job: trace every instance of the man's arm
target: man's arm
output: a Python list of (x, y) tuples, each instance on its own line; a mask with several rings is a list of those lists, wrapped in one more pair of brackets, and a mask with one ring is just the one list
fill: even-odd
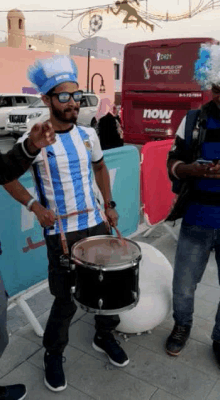
[[(168, 154), (167, 163), (167, 167), (169, 176), (172, 182), (178, 179), (185, 179), (189, 178), (200, 177), (213, 178), (213, 174), (217, 174), (217, 173), (220, 168), (220, 166), (213, 166), (201, 165), (197, 163), (187, 163), (187, 158), (185, 142), (185, 131), (186, 117), (184, 117), (176, 133), (175, 143)], [(215, 175), (216, 178), (220, 178), (220, 175)]]
[(12, 150), (5, 154), (0, 154), (0, 184), (2, 185), (15, 179), (19, 177), (28, 169), (35, 158), (39, 153), (41, 148), (49, 145), (55, 143), (55, 133), (53, 129), (51, 124), (47, 122), (43, 124), (36, 124), (32, 129), (29, 136), (23, 143), (19, 143), (14, 146)]
[[(16, 200), (22, 204), (26, 206), (31, 199), (33, 198), (28, 191), (18, 180), (15, 180), (11, 182), (4, 185), (4, 189)], [(48, 210), (44, 207), (36, 200), (31, 206), (30, 211), (34, 212), (41, 226), (45, 227), (54, 225), (55, 219), (55, 215), (52, 210)]]
[(112, 197), (110, 185), (110, 180), (108, 170), (103, 159), (101, 161), (97, 163), (93, 163), (93, 167), (95, 178), (97, 185), (100, 190), (104, 200), (105, 206), (106, 204), (105, 211), (106, 215), (111, 225), (116, 226), (117, 226), (118, 220), (118, 215), (115, 209), (107, 208), (106, 208), (108, 203), (112, 200)]

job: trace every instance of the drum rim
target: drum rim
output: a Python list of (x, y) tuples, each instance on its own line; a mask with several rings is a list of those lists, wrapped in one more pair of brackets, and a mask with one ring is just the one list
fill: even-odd
[(74, 244), (71, 248), (71, 259), (78, 265), (79, 265), (97, 270), (108, 271), (121, 270), (133, 267), (137, 265), (140, 261), (142, 257), (141, 251), (141, 247), (135, 242), (129, 239), (125, 238), (122, 238), (125, 240), (135, 245), (138, 249), (140, 254), (134, 259), (129, 262), (125, 263), (121, 263), (115, 264), (111, 267), (108, 267), (104, 265), (99, 265), (92, 263), (88, 261), (84, 262), (79, 258), (77, 256), (73, 255), (73, 250), (82, 242), (92, 241), (93, 240), (107, 238), (111, 238), (121, 240), (116, 237), (112, 235), (97, 235), (95, 236), (91, 236), (81, 239)]
[(74, 303), (75, 302), (77, 306), (81, 307), (84, 311), (92, 313), (98, 315), (117, 315), (125, 311), (128, 311), (136, 307), (140, 299), (140, 289), (139, 289), (137, 298), (136, 298), (134, 302), (127, 306), (123, 307), (119, 309), (107, 310), (95, 309), (91, 307), (89, 307), (81, 303), (77, 300), (75, 298), (73, 294), (74, 299)]

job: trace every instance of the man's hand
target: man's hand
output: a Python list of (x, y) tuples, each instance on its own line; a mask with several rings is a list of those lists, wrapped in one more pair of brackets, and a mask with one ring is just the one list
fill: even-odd
[(177, 165), (176, 169), (176, 173), (177, 175), (180, 179), (184, 179), (190, 177), (211, 178), (213, 178), (220, 179), (220, 173), (219, 168), (220, 170), (220, 165), (208, 164), (200, 164), (196, 162), (195, 163), (187, 164), (181, 164)]
[(35, 124), (32, 128), (29, 136), (27, 140), (27, 145), (28, 149), (32, 154), (41, 148), (54, 144), (56, 141), (55, 136), (55, 132), (50, 121), (46, 121), (43, 123), (39, 123)]
[(41, 204), (36, 201), (35, 201), (32, 206), (31, 209), (35, 214), (39, 222), (42, 227), (49, 227), (54, 225), (56, 216), (55, 217), (55, 213), (51, 210), (49, 210), (42, 206)]
[(212, 164), (209, 166), (207, 172), (205, 173), (205, 177), (207, 178), (216, 179), (220, 179), (220, 165), (218, 162), (216, 165)]
[(113, 226), (113, 227), (118, 225), (118, 219), (119, 217), (117, 211), (114, 209), (108, 208), (105, 210), (105, 214), (110, 225)]

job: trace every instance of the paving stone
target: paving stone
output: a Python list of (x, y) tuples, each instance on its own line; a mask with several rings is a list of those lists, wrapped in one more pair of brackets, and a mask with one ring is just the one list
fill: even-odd
[(211, 335), (213, 329), (214, 321), (212, 321), (197, 317), (198, 316), (194, 316), (193, 320), (193, 324), (190, 336), (190, 338), (208, 345), (210, 346), (212, 344)]
[(213, 320), (213, 316), (214, 316), (217, 310), (217, 304), (210, 302), (207, 301), (197, 297), (196, 299), (195, 297), (194, 310), (194, 314), (195, 316), (209, 320)]
[(194, 340), (190, 339), (187, 343), (186, 347), (179, 357), (177, 357), (177, 363), (183, 363), (196, 370), (203, 372), (211, 377), (218, 379), (220, 376), (219, 368), (216, 364), (213, 354), (211, 345), (207, 345)]
[(215, 253), (213, 252), (211, 252), (209, 260), (201, 282), (210, 286), (213, 286), (217, 288), (219, 288), (217, 267), (215, 259)]
[(88, 313), (90, 312), (86, 313), (81, 317), (81, 320), (94, 326), (95, 325), (94, 314), (92, 313)]
[(197, 288), (196, 293), (196, 297), (198, 297), (206, 301), (212, 302), (218, 305), (220, 293), (220, 288), (218, 287), (216, 287), (216, 288), (206, 284), (200, 283)]
[(161, 327), (156, 327), (156, 328), (149, 332), (145, 332), (140, 335), (128, 335), (128, 340), (140, 346), (146, 347), (148, 349), (162, 355), (165, 353), (165, 343), (168, 336), (168, 331), (165, 329)]
[(152, 396), (151, 400), (179, 400), (180, 398), (170, 394), (170, 393), (164, 391), (159, 389), (156, 393)]
[(207, 400), (219, 400), (220, 396), (220, 380), (218, 380), (216, 384), (207, 398)]
[(135, 377), (133, 377), (125, 373), (126, 368), (120, 369), (113, 366), (107, 366), (106, 368), (104, 363), (88, 355), (85, 355), (77, 361), (75, 365), (76, 371), (68, 377), (68, 382), (79, 390), (82, 390), (93, 397), (98, 400), (111, 400), (115, 399), (126, 400), (146, 400), (151, 399), (152, 394), (157, 390), (156, 387)]
[(17, 366), (23, 362), (29, 357), (39, 350), (40, 346), (22, 337), (18, 336), (14, 334), (10, 337), (9, 344), (7, 347), (0, 360), (0, 370), (5, 372), (3, 373), (6, 374)]
[(126, 367), (126, 371), (132, 375), (170, 393), (185, 400), (205, 400), (208, 394), (209, 394), (217, 380), (213, 377), (208, 376), (204, 373), (189, 367), (190, 366), (178, 363), (175, 358), (167, 355), (161, 356), (152, 352), (145, 348), (139, 347), (133, 356), (130, 364)]
[(59, 393), (55, 393), (47, 389), (43, 381), (43, 370), (36, 367), (28, 362), (26, 362), (21, 365), (15, 369), (3, 379), (0, 382), (1, 385), (12, 384), (17, 383), (21, 383), (25, 384), (27, 388), (28, 394), (25, 400), (52, 400), (56, 399), (69, 400), (94, 400), (94, 398), (77, 389), (70, 385), (68, 385), (66, 390)]

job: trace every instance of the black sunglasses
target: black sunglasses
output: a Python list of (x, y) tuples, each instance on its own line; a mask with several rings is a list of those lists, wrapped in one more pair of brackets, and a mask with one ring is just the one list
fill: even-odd
[(83, 96), (83, 91), (79, 90), (72, 93), (67, 92), (55, 93), (51, 93), (50, 97), (51, 96), (56, 96), (59, 102), (62, 103), (66, 103), (70, 101), (71, 97), (72, 97), (75, 102), (80, 102)]

